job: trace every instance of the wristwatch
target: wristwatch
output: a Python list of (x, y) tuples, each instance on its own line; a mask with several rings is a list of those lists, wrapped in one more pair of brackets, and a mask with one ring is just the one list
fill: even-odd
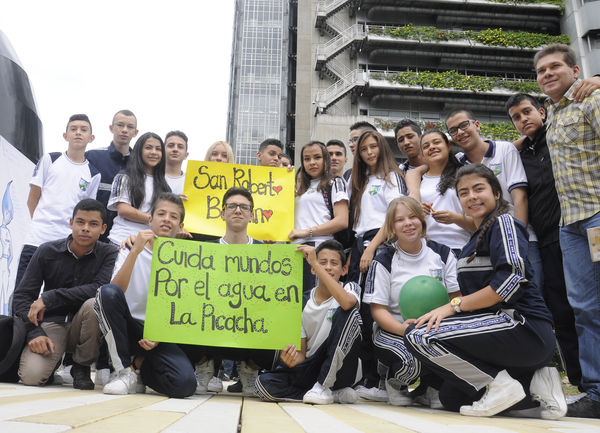
[(456, 312), (457, 313), (461, 313), (462, 311), (460, 307), (461, 301), (462, 303), (462, 298), (458, 297), (455, 297), (450, 301), (450, 305), (453, 307)]

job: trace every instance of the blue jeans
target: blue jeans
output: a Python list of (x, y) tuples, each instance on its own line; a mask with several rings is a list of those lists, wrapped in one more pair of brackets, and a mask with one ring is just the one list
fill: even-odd
[(529, 245), (527, 257), (530, 267), (532, 282), (536, 287), (541, 295), (544, 282), (543, 279), (543, 270), (542, 261), (539, 248), (539, 245), (537, 241), (529, 241)]
[(563, 263), (568, 300), (574, 312), (579, 345), (579, 359), (582, 372), (581, 386), (591, 399), (600, 401), (600, 359), (598, 352), (600, 345), (600, 262), (591, 262), (586, 229), (600, 226), (600, 212), (589, 218), (561, 227), (560, 234), (560, 244), (563, 256)]

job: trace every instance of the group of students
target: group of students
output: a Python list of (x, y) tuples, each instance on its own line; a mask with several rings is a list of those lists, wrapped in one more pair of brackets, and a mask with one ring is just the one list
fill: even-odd
[[(507, 111), (517, 130), (525, 136), (524, 144), (485, 140), (479, 134), (480, 124), (468, 109), (454, 110), (445, 117), (447, 131), (433, 130), (423, 133), (415, 122), (403, 119), (394, 130), (399, 146), (409, 159), (399, 166), (386, 139), (365, 121), (352, 126), (348, 143), (354, 158), (351, 170), (343, 173), (347, 149), (340, 140), (312, 141), (302, 147), (296, 182), (295, 226), (288, 236), (305, 258), (301, 348), (289, 344), (281, 352), (177, 345), (144, 340), (142, 335), (153, 240), (155, 236), (190, 236), (183, 228), (184, 211), (179, 190), (168, 178), (182, 176), (181, 163), (187, 154), (187, 145), (172, 149), (173, 159), (180, 158), (179, 169), (166, 174), (170, 152), (155, 133), (140, 136), (121, 174), (116, 173), (105, 206), (118, 213), (109, 235), (112, 245), (94, 241), (106, 230), (103, 204), (96, 208), (93, 201), (80, 201), (71, 215), (70, 236), (32, 251), (24, 247), (23, 254), (32, 258), (14, 292), (14, 313), (29, 322), (31, 328), (18, 373), (24, 384), (47, 384), (64, 351), (74, 352), (71, 374), (78, 389), (93, 387), (88, 368), (98, 355), (102, 332), (115, 373), (104, 381), (104, 392), (120, 394), (141, 391), (146, 385), (173, 398), (208, 392), (217, 359), (241, 360), (240, 376), (243, 393), (271, 401), (303, 401), (316, 404), (353, 403), (360, 397), (402, 405), (417, 403), (434, 408), (442, 407), (472, 416), (490, 416), (507, 410), (514, 415), (557, 419), (568, 412), (557, 370), (547, 366), (555, 351), (553, 321), (570, 380), (589, 393), (569, 415), (596, 417), (594, 389), (579, 364), (574, 315), (568, 304), (564, 279), (556, 265), (560, 209), (553, 178), (539, 137), (545, 121), (538, 101), (528, 95), (516, 95), (507, 102)], [(418, 274), (442, 280), (451, 301), (417, 319), (403, 319), (397, 302), (404, 283)], [(227, 230), (220, 243), (257, 243), (246, 234), (253, 207), (252, 195), (242, 189), (231, 189), (224, 195), (222, 214)], [(85, 120), (71, 118), (66, 130), (70, 150), (59, 157), (72, 164), (87, 164)], [(286, 166), (280, 141), (267, 138), (256, 154), (260, 165)], [(79, 173), (77, 197), (94, 196), (98, 185), (109, 184), (89, 165), (86, 179)], [(233, 152), (226, 142), (217, 142), (208, 150), (206, 160), (233, 163)], [(46, 271), (48, 255), (59, 254), (69, 272)], [(60, 322), (62, 344), (59, 348), (49, 328)], [(52, 156), (44, 156), (33, 175), (53, 165)], [(44, 189), (32, 219), (44, 209)], [(115, 248), (133, 234), (129, 250)], [(598, 87), (597, 79), (586, 82), (589, 94)], [(448, 136), (463, 150), (454, 156)], [(39, 300), (34, 293), (42, 283), (46, 285)], [(126, 122), (120, 130), (137, 134)], [(420, 387), (407, 392), (419, 378)], [(546, 213), (539, 209), (544, 206), (555, 206)], [(542, 117), (531, 121), (536, 111)]]

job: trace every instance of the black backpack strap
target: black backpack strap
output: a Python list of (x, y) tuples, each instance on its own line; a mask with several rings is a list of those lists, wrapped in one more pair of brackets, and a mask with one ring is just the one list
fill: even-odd
[(52, 164), (53, 163), (61, 156), (62, 152), (51, 152), (49, 153), (51, 160)]

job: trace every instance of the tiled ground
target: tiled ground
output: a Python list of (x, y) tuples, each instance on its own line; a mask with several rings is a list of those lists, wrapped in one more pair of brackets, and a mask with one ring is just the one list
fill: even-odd
[(243, 398), (236, 394), (225, 393), (213, 396), (197, 396), (187, 399), (171, 399), (155, 394), (143, 394), (124, 396), (110, 396), (102, 394), (101, 390), (81, 391), (64, 386), (40, 388), (0, 383), (0, 433), (50, 433), (67, 431), (109, 433), (113, 432), (142, 433), (164, 432), (173, 433), (202, 432), (283, 433), (308, 432), (323, 433), (387, 432), (474, 433), (529, 432), (600, 433), (600, 420), (568, 418), (552, 421), (500, 417), (484, 418), (465, 417), (452, 413), (414, 407), (406, 408), (392, 407), (383, 403), (360, 402), (353, 405), (332, 405), (320, 406), (286, 403), (281, 404), (265, 403), (253, 398)]

